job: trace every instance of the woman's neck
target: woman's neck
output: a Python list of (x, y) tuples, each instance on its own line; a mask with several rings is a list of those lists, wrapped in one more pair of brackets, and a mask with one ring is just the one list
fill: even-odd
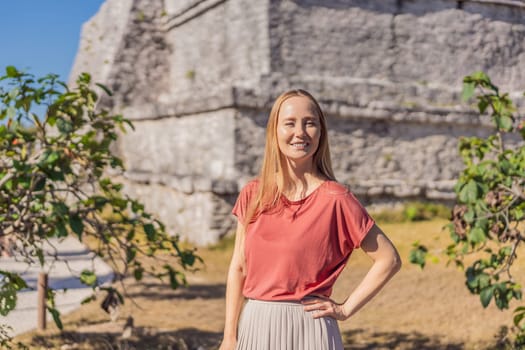
[(303, 164), (299, 165), (295, 164), (288, 164), (287, 171), (285, 178), (283, 192), (288, 198), (293, 200), (302, 198), (306, 196), (318, 187), (325, 179), (313, 166), (313, 164)]
[(317, 170), (313, 164), (312, 159), (307, 160), (309, 161), (297, 162), (288, 160), (286, 165), (288, 176), (290, 181), (298, 183), (302, 182), (309, 177), (315, 177), (317, 174)]

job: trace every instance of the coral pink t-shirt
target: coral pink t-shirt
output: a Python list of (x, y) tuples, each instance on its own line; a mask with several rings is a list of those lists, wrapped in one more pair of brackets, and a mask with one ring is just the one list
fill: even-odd
[[(285, 300), (300, 300), (309, 295), (330, 296), (335, 282), (342, 271), (353, 249), (358, 248), (369, 230), (374, 225), (374, 221), (350, 191), (344, 186), (334, 181), (326, 181), (305, 198), (297, 201), (291, 201), (282, 196), (280, 208), (263, 213), (254, 221), (248, 225), (245, 240), (246, 276), (242, 294), (247, 298), (272, 301)], [(258, 181), (254, 180), (248, 183), (241, 191), (232, 212), (242, 223), (251, 199), (256, 195)]]

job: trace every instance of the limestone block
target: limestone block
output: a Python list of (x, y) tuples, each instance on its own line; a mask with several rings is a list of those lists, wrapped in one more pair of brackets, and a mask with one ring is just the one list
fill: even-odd
[(243, 109), (236, 114), (235, 135), (235, 168), (239, 174), (244, 174), (250, 177), (257, 175), (261, 167), (265, 144), (265, 130), (268, 117), (270, 111), (258, 111)]
[(440, 201), (446, 200), (450, 201), (456, 199), (456, 194), (452, 191), (444, 191), (432, 190), (428, 190), (424, 193), (426, 194), (426, 198), (430, 200), (442, 200)]
[(222, 178), (229, 179), (234, 178), (234, 114), (232, 110), (224, 110), (214, 112), (204, 113), (190, 117), (168, 118), (153, 120), (135, 121), (136, 132), (130, 131), (119, 138), (118, 152), (124, 158), (127, 171), (141, 173), (168, 174), (180, 176), (200, 176), (206, 179)]
[[(172, 92), (176, 94), (182, 94), (189, 89), (193, 91), (200, 90), (202, 97), (226, 85), (230, 85), (234, 82), (254, 85), (261, 74), (266, 74), (269, 70), (269, 63), (267, 20), (268, 5), (266, 1), (229, 0), (220, 2), (206, 11), (179, 26), (171, 27), (167, 33), (167, 40), (174, 49), (170, 59), (172, 69), (170, 78)], [(203, 6), (210, 1), (203, 1)]]
[(177, 1), (165, 1), (165, 9), (168, 15), (170, 16), (179, 15), (182, 13), (187, 12), (191, 9), (200, 5), (198, 4), (204, 2), (201, 0), (179, 0)]
[[(449, 5), (436, 10), (420, 1), (418, 5), (421, 10), (405, 12), (405, 5), (403, 5), (403, 12), (396, 16), (394, 22), (396, 45), (395, 55), (397, 60), (393, 66), (392, 79), (400, 81), (428, 81), (436, 83), (460, 85), (462, 77), (477, 70), (483, 70), (493, 77), (495, 82), (503, 88), (524, 90), (525, 86), (523, 76), (525, 68), (523, 57), (525, 49), (522, 44), (524, 38), (525, 26), (523, 22), (512, 22), (517, 17), (523, 17), (525, 8), (514, 7), (505, 22), (499, 19), (502, 18), (495, 9), (486, 10), (493, 5), (465, 2), (464, 7), (469, 10), (456, 10), (454, 2), (441, 2)], [(504, 6), (494, 6), (498, 8), (504, 8)]]
[(239, 191), (236, 179), (224, 180), (226, 179), (216, 179), (211, 181), (211, 191), (214, 193), (224, 195), (233, 194), (238, 192)]
[(165, 175), (166, 178), (164, 184), (167, 186), (172, 188), (177, 191), (181, 192), (185, 194), (192, 194), (194, 191), (193, 181), (191, 177), (191, 176), (178, 177), (176, 176), (169, 176)]
[(418, 197), (420, 196), (422, 192), (422, 188), (419, 187), (409, 183), (408, 183), (402, 186), (396, 187), (395, 187), (393, 191), (394, 196), (398, 197), (399, 198), (411, 198)]
[(342, 76), (387, 78), (388, 68), (392, 65), (394, 56), (390, 54), (392, 43), (391, 21), (396, 10), (396, 1), (376, 2), (352, 1), (345, 2), (337, 1), (300, 2), (283, 1), (274, 15), (275, 24), (271, 22), (272, 60), (274, 69), (282, 72), (290, 76), (316, 73), (335, 77)]
[(69, 82), (72, 85), (80, 73), (87, 72), (91, 74), (94, 82), (107, 83), (109, 75), (114, 66), (114, 60), (126, 30), (129, 18), (131, 12), (132, 0), (108, 0), (103, 3), (95, 16), (83, 24), (79, 46), (73, 66), (70, 73)]
[[(330, 123), (332, 128), (329, 134), (333, 159), (333, 167), (340, 180), (346, 183), (355, 184), (369, 188), (368, 195), (378, 195), (381, 191), (391, 193), (397, 196), (415, 196), (421, 194), (422, 189), (429, 187), (433, 183), (439, 183), (452, 180), (462, 168), (462, 163), (457, 151), (457, 141), (460, 135), (475, 135), (482, 136), (487, 134), (487, 129), (471, 129), (467, 127), (440, 125), (429, 128), (424, 124), (371, 122), (343, 119), (332, 119)], [(435, 189), (443, 190), (443, 187), (434, 186)], [(369, 179), (374, 182), (368, 184)]]
[(505, 22), (516, 24), (524, 24), (525, 8), (523, 1), (515, 1), (497, 0), (495, 1), (467, 1), (462, 5), (462, 10), (466, 12), (479, 14), (494, 21)]
[(113, 107), (123, 108), (130, 106), (137, 106), (146, 103), (156, 104), (165, 100), (169, 93), (169, 62), (168, 58), (172, 49), (166, 41), (161, 27), (164, 16), (163, 2), (158, 0), (134, 0), (127, 26), (117, 53), (114, 59), (114, 68), (109, 77), (109, 86), (115, 93), (115, 97), (109, 101)]
[(430, 13), (457, 8), (457, 1), (453, 0), (433, 0), (432, 2), (424, 1), (407, 1), (400, 1), (400, 13), (410, 13), (419, 16), (426, 15)]

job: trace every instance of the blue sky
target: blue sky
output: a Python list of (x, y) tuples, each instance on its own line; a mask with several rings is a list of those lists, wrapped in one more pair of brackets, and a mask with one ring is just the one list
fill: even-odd
[(4, 75), (6, 66), (13, 65), (20, 69), (26, 70), (38, 77), (51, 73), (58, 74), (63, 81), (67, 81), (79, 44), (82, 24), (96, 13), (104, 0), (3, 0), (0, 6), (0, 32), (2, 36), (0, 47), (0, 75)]

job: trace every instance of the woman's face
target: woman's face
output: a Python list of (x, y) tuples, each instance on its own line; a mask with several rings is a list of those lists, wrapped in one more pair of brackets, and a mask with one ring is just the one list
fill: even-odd
[(318, 147), (321, 133), (321, 127), (319, 118), (312, 103), (309, 98), (302, 96), (295, 96), (287, 99), (282, 103), (278, 116), (277, 125), (277, 136), (278, 146), (282, 154), (289, 160), (296, 162), (302, 162), (306, 160), (311, 160)]

